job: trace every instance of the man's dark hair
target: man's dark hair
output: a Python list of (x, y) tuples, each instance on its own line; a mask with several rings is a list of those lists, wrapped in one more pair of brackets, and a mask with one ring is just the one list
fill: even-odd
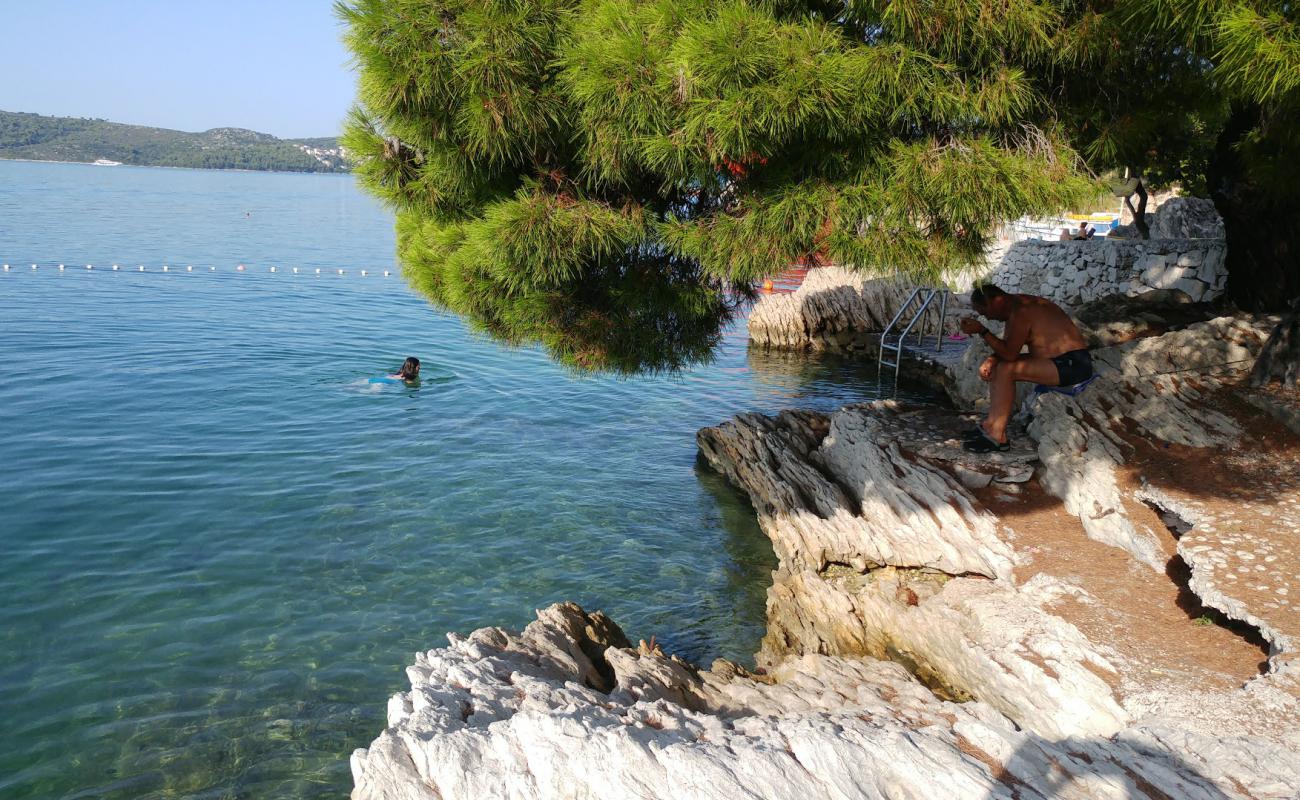
[(973, 290), (971, 297), (972, 305), (983, 307), (987, 306), (992, 299), (1007, 294), (999, 287), (991, 283), (978, 286)]
[(414, 357), (407, 357), (400, 368), (397, 374), (404, 380), (412, 380), (419, 376), (420, 362), (418, 358)]

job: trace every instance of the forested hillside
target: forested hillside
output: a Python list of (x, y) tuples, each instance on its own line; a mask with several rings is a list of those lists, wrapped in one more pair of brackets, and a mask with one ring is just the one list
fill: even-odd
[(237, 128), (219, 128), (197, 133), (116, 123), (95, 119), (56, 117), (0, 111), (0, 158), (82, 162), (104, 159), (135, 165), (312, 172), (343, 172), (349, 169), (335, 139), (326, 137), (296, 140), (283, 140), (270, 135)]

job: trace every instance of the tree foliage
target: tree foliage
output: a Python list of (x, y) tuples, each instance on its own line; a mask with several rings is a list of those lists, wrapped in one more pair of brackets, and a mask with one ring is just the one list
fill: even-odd
[(924, 0), (838, 3), (765, 0), (355, 0), (337, 5), (360, 73), (358, 105), (343, 141), (358, 156), (361, 181), (398, 212), (399, 256), (409, 279), (431, 299), (508, 342), (540, 342), (565, 363), (586, 369), (675, 369), (705, 358), (754, 282), (800, 259), (819, 256), (879, 274), (903, 274), (926, 281), (980, 259), (989, 233), (999, 221), (1066, 207), (1097, 191), (1067, 139), (1051, 101), (1048, 73), (1083, 57), (1078, 40), (1061, 47), (1060, 30), (1073, 27), (1064, 4), (1029, 0)]
[(1154, 169), (1169, 171), (1185, 166), (1192, 186), (1212, 198), (1224, 219), (1228, 238), (1229, 294), (1240, 306), (1277, 311), (1300, 292), (1300, 191), (1300, 22), (1295, 4), (1276, 0), (1120, 0), (1110, 14), (1128, 25), (1130, 39), (1167, 60), (1181, 60), (1189, 68), (1176, 73), (1156, 72), (1146, 84), (1153, 98), (1169, 90), (1176, 96), (1200, 95), (1201, 102), (1187, 102), (1185, 107), (1212, 110), (1196, 119), (1198, 134), (1188, 148), (1149, 152), (1147, 160)]

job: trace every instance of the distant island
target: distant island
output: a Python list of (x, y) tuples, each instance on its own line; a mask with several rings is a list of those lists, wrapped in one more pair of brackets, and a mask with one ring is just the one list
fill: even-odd
[(36, 114), (0, 111), (0, 159), (100, 163), (106, 162), (146, 166), (315, 172), (347, 172), (350, 168), (345, 152), (334, 137), (280, 139), (271, 135), (238, 128), (219, 128), (197, 133), (117, 123), (96, 119), (45, 116)]

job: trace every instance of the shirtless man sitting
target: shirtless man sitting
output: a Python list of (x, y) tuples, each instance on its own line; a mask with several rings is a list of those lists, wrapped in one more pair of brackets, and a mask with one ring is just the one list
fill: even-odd
[[(1004, 451), (1009, 448), (1006, 431), (1014, 402), (1016, 382), (1022, 381), (1051, 386), (1073, 386), (1093, 376), (1092, 360), (1085, 341), (1073, 321), (1060, 307), (1046, 299), (1031, 295), (1006, 293), (997, 286), (988, 284), (975, 288), (971, 300), (973, 309), (980, 315), (1006, 323), (1003, 337), (999, 338), (972, 316), (960, 321), (963, 333), (979, 336), (995, 353), (982, 363), (979, 370), (980, 378), (991, 384), (989, 413), (978, 428), (972, 431), (965, 444), (965, 449), (979, 453)], [(1029, 352), (1020, 352), (1026, 344)]]

